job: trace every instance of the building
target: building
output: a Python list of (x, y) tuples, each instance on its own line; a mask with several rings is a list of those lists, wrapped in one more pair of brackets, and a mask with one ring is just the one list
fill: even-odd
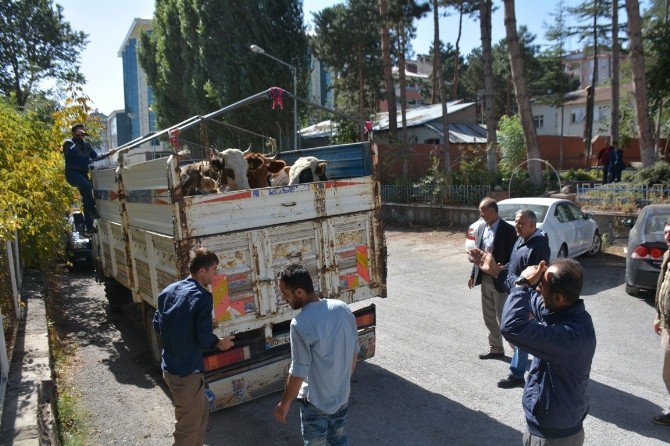
[[(592, 83), (592, 79), (594, 66), (594, 58), (592, 54), (587, 55), (582, 51), (569, 53), (564, 60), (565, 71), (580, 81), (579, 88), (581, 89), (585, 88)], [(596, 57), (598, 69), (596, 85), (600, 85), (612, 78), (612, 64), (613, 58), (612, 53), (608, 51), (598, 53), (597, 58)], [(626, 58), (626, 54), (622, 50), (620, 53), (620, 63)]]
[[(123, 63), (124, 97), (125, 111), (130, 127), (130, 140), (140, 137), (156, 130), (156, 119), (151, 107), (153, 103), (153, 94), (152, 87), (148, 85), (146, 74), (139, 63), (138, 54), (139, 41), (141, 30), (150, 34), (152, 27), (151, 20), (147, 19), (135, 18), (118, 52), (118, 56), (122, 58)], [(158, 141), (153, 141), (151, 145), (159, 145)]]
[(332, 89), (334, 85), (334, 72), (330, 69), (322, 62), (312, 55), (310, 50), (310, 78), (308, 94), (308, 100), (315, 103), (331, 108), (334, 108), (334, 98)]
[(107, 145), (109, 149), (118, 147), (128, 142), (132, 139), (131, 134), (130, 121), (125, 110), (121, 109), (122, 110), (116, 110), (111, 113), (107, 119)]

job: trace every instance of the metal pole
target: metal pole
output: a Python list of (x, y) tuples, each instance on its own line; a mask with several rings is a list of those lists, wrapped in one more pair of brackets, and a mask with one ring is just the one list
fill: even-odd
[(297, 71), (296, 67), (291, 67), (293, 68), (294, 94), (294, 98), (293, 102), (294, 106), (294, 150), (299, 150), (298, 143), (298, 128), (297, 105)]

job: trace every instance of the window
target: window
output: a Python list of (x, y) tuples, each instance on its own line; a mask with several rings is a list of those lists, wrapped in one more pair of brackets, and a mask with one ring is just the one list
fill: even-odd
[(609, 117), (609, 113), (610, 107), (608, 106), (598, 106), (598, 121), (602, 122), (606, 122)]
[(536, 129), (545, 127), (544, 126), (544, 116), (542, 115), (535, 115), (537, 116), (533, 116), (534, 125)]
[(577, 123), (577, 113), (575, 112), (571, 112), (570, 115), (570, 123), (573, 124)]
[(570, 209), (566, 203), (559, 203), (557, 206), (554, 214), (558, 221), (562, 223), (568, 223), (569, 221), (576, 220), (572, 213)]
[(573, 216), (573, 220), (580, 220), (584, 219), (584, 215), (580, 208), (576, 205), (572, 203), (566, 203), (571, 212)]

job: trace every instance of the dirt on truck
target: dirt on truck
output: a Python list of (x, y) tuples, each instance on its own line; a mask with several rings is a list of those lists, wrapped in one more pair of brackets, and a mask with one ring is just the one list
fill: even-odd
[[(93, 249), (98, 271), (103, 278), (111, 306), (128, 297), (142, 305), (145, 327), (153, 361), (160, 365), (161, 341), (151, 324), (159, 292), (169, 284), (188, 276), (189, 251), (201, 245), (216, 253), (220, 261), (211, 289), (214, 301), (213, 320), (215, 334), (219, 336), (235, 335), (235, 347), (231, 350), (205, 352), (205, 379), (215, 396), (213, 407), (217, 409), (231, 406), (280, 390), (284, 387), (290, 361), (289, 321), (297, 314), (283, 299), (279, 288), (278, 273), (285, 264), (296, 261), (305, 265), (310, 272), (317, 292), (324, 298), (339, 299), (351, 305), (356, 317), (361, 361), (375, 354), (376, 306), (363, 302), (373, 297), (386, 297), (386, 250), (381, 217), (380, 186), (373, 173), (379, 163), (375, 143), (365, 142), (354, 145), (309, 149), (318, 157), (335, 165), (345, 162), (357, 168), (343, 168), (327, 181), (187, 196), (182, 193), (181, 166), (198, 160), (184, 160), (175, 147), (163, 157), (134, 163), (121, 160), (118, 166), (96, 169), (93, 174), (94, 192), (99, 216)], [(126, 151), (147, 141), (176, 134), (228, 110), (224, 108), (209, 115), (195, 118), (122, 147)], [(347, 150), (360, 154), (352, 158), (340, 156)]]

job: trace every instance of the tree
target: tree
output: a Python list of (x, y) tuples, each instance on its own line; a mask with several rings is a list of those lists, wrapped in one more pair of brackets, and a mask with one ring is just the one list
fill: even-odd
[[(505, 20), (505, 25), (511, 70), (521, 122), (524, 133), (524, 138), (527, 148), (527, 156), (529, 161), (540, 157), (539, 146), (535, 129), (529, 95), (527, 87), (522, 51), (516, 26), (516, 21), (514, 5), (514, 0), (504, 0)], [(528, 170), (531, 184), (538, 189), (542, 184), (542, 176), (540, 163), (536, 162), (528, 162)]]
[[(299, 96), (305, 96), (307, 89), (307, 41), (300, 2), (296, 0), (270, 0), (226, 2), (166, 0), (157, 0), (152, 33), (141, 38), (140, 61), (154, 90), (155, 107), (160, 126), (171, 125), (190, 116), (203, 114), (238, 101), (273, 86), (279, 86), (293, 92), (293, 72), (286, 67), (266, 57), (250, 52), (250, 45), (256, 44), (273, 56), (296, 67), (298, 80), (297, 90)], [(232, 112), (221, 117), (227, 122), (265, 134), (291, 134), (293, 127), (292, 101), (283, 100), (284, 110), (273, 110), (265, 104), (246, 107), (243, 112)], [(218, 145), (229, 143), (241, 144), (240, 135), (212, 129), (195, 135), (195, 139), (214, 137)], [(291, 138), (284, 138), (287, 146)]]
[[(380, 28), (381, 46), (383, 66), (386, 100), (388, 105), (389, 121), (389, 135), (391, 141), (395, 141), (397, 133), (397, 112), (395, 92), (395, 86), (392, 72), (391, 47), (389, 28), (385, 20), (380, 20)], [(379, 0), (379, 13), (380, 17), (386, 17), (388, 8), (386, 0)]]
[(620, 64), (619, 29), (619, 24), (618, 13), (619, 7), (618, 0), (612, 0), (611, 5), (612, 35), (612, 77), (611, 81), (612, 95), (611, 120), (610, 134), (612, 143), (619, 141), (619, 115), (620, 93)]
[(340, 4), (326, 8), (314, 15), (314, 36), (310, 43), (313, 52), (322, 61), (336, 71), (338, 77), (336, 87), (338, 94), (338, 105), (346, 110), (356, 107), (361, 118), (366, 119), (377, 100), (381, 97), (382, 67), (379, 33), (378, 34), (379, 10), (375, 4), (361, 0), (350, 0), (345, 4)]
[(495, 97), (493, 67), (492, 55), (491, 26), (492, 0), (479, 0), (480, 24), (482, 47), (483, 74), (485, 86), (485, 92), (484, 96), (486, 112), (487, 134), (487, 171), (492, 177), (497, 169), (497, 160), (496, 149), (497, 143), (495, 130), (497, 126), (495, 108)]
[(457, 97), (458, 91), (460, 68), (460, 41), (462, 34), (462, 21), (464, 15), (471, 15), (478, 10), (479, 2), (478, 0), (446, 0), (446, 5), (454, 8), (458, 11), (459, 17), (459, 21), (456, 41), (455, 46), (454, 67), (452, 81), (452, 87), (451, 94), (453, 98)]
[(19, 107), (23, 107), (30, 96), (42, 80), (51, 79), (83, 83), (84, 79), (79, 70), (78, 58), (86, 43), (87, 34), (81, 32), (73, 31), (69, 23), (63, 20), (62, 7), (49, 0), (10, 0), (0, 2), (0, 90), (4, 96), (12, 98)]
[(432, 6), (433, 10), (434, 34), (432, 58), (433, 56), (433, 92), (432, 96), (434, 99), (436, 87), (438, 89), (442, 112), (443, 133), (444, 155), (444, 161), (446, 180), (446, 184), (451, 184), (451, 170), (448, 111), (447, 108), (443, 72), (441, 61), (441, 42), (439, 38), (439, 5), (437, 0), (433, 0)]
[(647, 89), (645, 67), (644, 52), (642, 40), (642, 27), (639, 8), (639, 4), (637, 0), (626, 0), (626, 8), (628, 19), (628, 33), (630, 44), (631, 63), (633, 74), (633, 91), (635, 99), (636, 110), (640, 147), (640, 154), (643, 167), (649, 167), (655, 161), (654, 148), (651, 125), (651, 121), (648, 108)]

